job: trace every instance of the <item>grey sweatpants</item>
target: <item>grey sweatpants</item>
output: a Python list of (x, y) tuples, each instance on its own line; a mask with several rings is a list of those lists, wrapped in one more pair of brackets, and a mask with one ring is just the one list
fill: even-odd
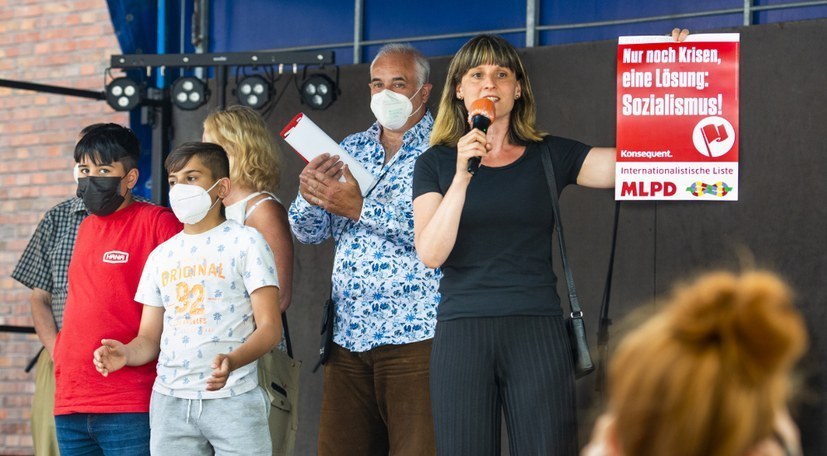
[(273, 453), (268, 424), (268, 416), (270, 409), (270, 402), (265, 391), (260, 386), (250, 391), (236, 396), (216, 399), (182, 399), (169, 396), (153, 391), (150, 404), (150, 451), (153, 456), (215, 455), (256, 455), (269, 456)]

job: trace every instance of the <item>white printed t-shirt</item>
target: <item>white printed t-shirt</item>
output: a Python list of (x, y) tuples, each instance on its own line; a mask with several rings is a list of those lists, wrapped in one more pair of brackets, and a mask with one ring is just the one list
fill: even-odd
[(206, 382), (212, 372), (211, 363), (217, 354), (227, 354), (246, 341), (255, 328), (250, 293), (261, 287), (278, 285), (273, 253), (260, 233), (253, 228), (243, 226), (233, 221), (227, 221), (206, 232), (194, 235), (181, 232), (157, 247), (147, 259), (134, 300), (150, 306), (164, 307), (164, 319), (157, 373), (153, 390), (165, 395), (187, 399), (209, 399), (233, 396), (250, 391), (258, 385), (255, 361), (232, 371), (224, 388), (217, 391), (206, 391)]

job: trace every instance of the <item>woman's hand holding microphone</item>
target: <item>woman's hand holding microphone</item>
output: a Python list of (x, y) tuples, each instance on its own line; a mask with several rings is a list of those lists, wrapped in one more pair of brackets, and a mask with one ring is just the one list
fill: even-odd
[(487, 140), (486, 132), (488, 128), (493, 121), (495, 116), (495, 107), (493, 102), (487, 98), (481, 98), (473, 102), (469, 111), (468, 120), (471, 130), (458, 141), (457, 146), (457, 176), (461, 176), (470, 180), (470, 177), (475, 174), (479, 166), (481, 159), (491, 150), (492, 146)]

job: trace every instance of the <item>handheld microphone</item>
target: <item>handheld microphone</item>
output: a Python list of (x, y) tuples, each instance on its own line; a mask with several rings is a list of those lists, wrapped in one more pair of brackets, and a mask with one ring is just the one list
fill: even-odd
[[(468, 118), (472, 129), (478, 129), (486, 134), (488, 128), (495, 118), (495, 109), (494, 102), (487, 98), (480, 98), (472, 103)], [(467, 171), (474, 176), (480, 165), (481, 157), (473, 157), (468, 160)]]

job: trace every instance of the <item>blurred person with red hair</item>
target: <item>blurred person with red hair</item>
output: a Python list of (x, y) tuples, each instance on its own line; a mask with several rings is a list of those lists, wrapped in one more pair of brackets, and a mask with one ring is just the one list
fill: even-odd
[(662, 455), (681, 456), (724, 456), (801, 455), (797, 428), (787, 412), (791, 368), (806, 350), (807, 336), (803, 319), (793, 305), (792, 292), (782, 280), (772, 273), (756, 271), (737, 274), (718, 272), (705, 275), (689, 285), (678, 289), (666, 307), (622, 340), (611, 363), (609, 373), (609, 410), (598, 420), (592, 442), (583, 451), (582, 456)]

